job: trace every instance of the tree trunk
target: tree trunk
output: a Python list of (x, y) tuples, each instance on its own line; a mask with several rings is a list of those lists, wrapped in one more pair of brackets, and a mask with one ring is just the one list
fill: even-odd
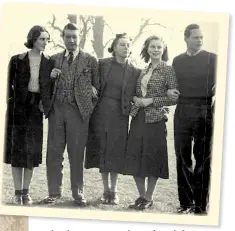
[(103, 58), (104, 54), (103, 36), (104, 32), (104, 20), (102, 16), (97, 16), (96, 18), (95, 16), (95, 21), (93, 25), (93, 40), (92, 42), (93, 48), (97, 56), (97, 58)]

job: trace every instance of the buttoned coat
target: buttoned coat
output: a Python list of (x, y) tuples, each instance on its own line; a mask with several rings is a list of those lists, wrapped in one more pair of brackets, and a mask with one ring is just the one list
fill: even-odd
[[(25, 134), (27, 127), (27, 112), (26, 99), (28, 95), (28, 86), (30, 79), (30, 68), (29, 61), (28, 52), (20, 54), (12, 56), (12, 57), (9, 63), (7, 83), (7, 107), (6, 118), (5, 159), (6, 163), (10, 163), (11, 161), (12, 150), (18, 142), (13, 142), (13, 140), (18, 140), (16, 134)], [(50, 73), (53, 67), (53, 63), (51, 62), (50, 58), (42, 53), (39, 71), (39, 83), (40, 95), (45, 115), (47, 115), (49, 111), (50, 107), (50, 103), (52, 94), (53, 82), (50, 77)]]

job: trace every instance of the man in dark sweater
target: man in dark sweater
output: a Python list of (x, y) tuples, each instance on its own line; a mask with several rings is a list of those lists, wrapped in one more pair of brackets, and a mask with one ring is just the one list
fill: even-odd
[[(187, 47), (187, 51), (174, 58), (173, 65), (179, 86), (179, 92), (175, 90), (168, 92), (168, 97), (173, 99), (179, 96), (174, 118), (174, 134), (175, 148), (177, 163), (177, 178), (180, 207), (178, 209), (178, 213), (185, 213), (206, 214), (208, 207), (208, 201), (210, 178), (211, 148), (212, 137), (213, 119), (212, 100), (214, 95), (216, 66), (216, 55), (201, 49), (203, 38), (202, 32), (198, 24), (192, 24), (186, 27), (184, 34)], [(195, 166), (193, 166), (192, 157), (192, 149), (195, 161)]]

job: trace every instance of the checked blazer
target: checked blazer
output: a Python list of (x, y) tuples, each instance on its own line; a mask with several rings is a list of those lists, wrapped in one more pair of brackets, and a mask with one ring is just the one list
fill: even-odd
[[(170, 106), (176, 104), (176, 102), (172, 101), (168, 98), (166, 94), (168, 89), (178, 89), (177, 81), (176, 78), (175, 73), (172, 66), (167, 65), (166, 62), (161, 61), (155, 69), (153, 70), (152, 75), (149, 80), (147, 86), (147, 93), (144, 98), (153, 98), (153, 104), (150, 105), (144, 108), (145, 112), (145, 123), (155, 123), (165, 118), (166, 114), (165, 106)], [(145, 74), (147, 74), (151, 64), (150, 64), (145, 68), (143, 69), (137, 81), (136, 90), (135, 95), (139, 98), (143, 98), (141, 88), (141, 81)], [(134, 104), (132, 106), (130, 115), (135, 118), (140, 108)]]
[[(76, 65), (77, 65), (77, 70), (74, 77), (74, 90), (76, 102), (82, 117), (84, 121), (85, 120), (90, 117), (97, 102), (97, 100), (93, 97), (92, 88), (93, 85), (99, 93), (100, 87), (99, 73), (98, 66), (98, 62), (96, 58), (80, 49)], [(65, 53), (65, 51), (54, 55), (50, 58), (54, 61), (54, 67), (60, 69), (61, 68)], [(56, 91), (58, 78), (55, 82), (54, 90), (52, 98), (51, 105), (52, 105), (55, 98)]]

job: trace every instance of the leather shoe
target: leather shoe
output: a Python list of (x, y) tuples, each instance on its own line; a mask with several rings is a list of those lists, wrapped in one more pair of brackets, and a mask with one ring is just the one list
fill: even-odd
[(111, 200), (111, 195), (110, 191), (105, 191), (102, 196), (101, 199), (102, 204), (109, 204)]
[(189, 214), (194, 212), (194, 207), (180, 207), (177, 209), (177, 213), (182, 214)]
[(20, 195), (15, 195), (13, 201), (14, 204), (19, 205), (23, 205), (23, 203), (22, 196)]
[(117, 193), (118, 192), (110, 192), (110, 204), (117, 205), (119, 204), (119, 197)]
[(153, 204), (153, 200), (149, 201), (145, 199), (140, 203), (140, 205), (135, 208), (138, 210), (144, 210), (149, 208), (152, 207)]
[(51, 196), (47, 196), (43, 201), (44, 203), (49, 204), (55, 204), (57, 200), (62, 196), (58, 195), (49, 195)]
[(194, 214), (197, 215), (207, 215), (207, 211), (206, 210), (199, 207), (195, 207), (195, 209)]
[(134, 203), (129, 205), (128, 207), (132, 209), (134, 209), (140, 205), (144, 199), (143, 197), (140, 197), (136, 199)]
[(31, 198), (29, 194), (24, 195), (22, 196), (23, 204), (25, 205), (29, 205), (33, 204), (33, 200)]
[(74, 198), (75, 203), (80, 206), (83, 206), (81, 207), (87, 206), (87, 201), (83, 193), (79, 194), (75, 196), (73, 196)]

